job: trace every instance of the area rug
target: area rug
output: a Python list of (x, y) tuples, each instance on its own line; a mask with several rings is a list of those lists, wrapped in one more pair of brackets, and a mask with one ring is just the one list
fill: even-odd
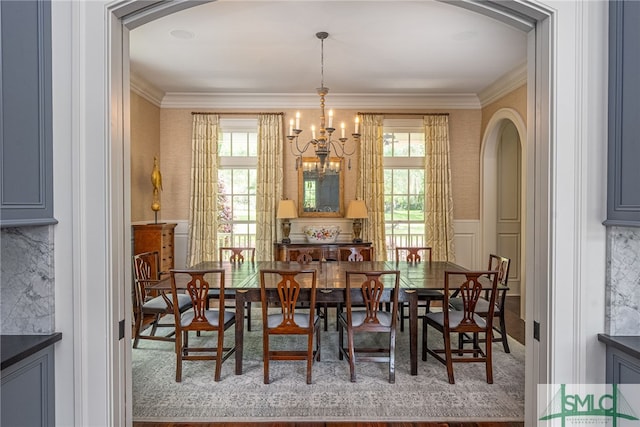
[[(505, 354), (500, 343), (493, 345), (494, 384), (487, 384), (483, 363), (454, 365), (455, 385), (448, 384), (446, 367), (430, 356), (426, 362), (419, 360), (418, 376), (411, 376), (409, 369), (409, 333), (397, 332), (396, 383), (388, 383), (388, 365), (381, 363), (356, 363), (357, 383), (350, 382), (348, 362), (338, 359), (338, 333), (334, 330), (322, 332), (321, 360), (313, 365), (313, 385), (306, 384), (305, 362), (271, 362), (271, 384), (263, 384), (262, 335), (259, 325), (254, 325), (253, 330), (245, 333), (243, 375), (235, 376), (233, 356), (223, 364), (221, 382), (213, 382), (215, 361), (184, 361), (182, 383), (175, 382), (175, 356), (173, 343), (144, 340), (132, 351), (133, 421), (231, 422), (236, 421), (438, 421), (446, 420), (469, 421), (524, 421), (524, 347), (510, 338), (511, 354)], [(429, 340), (438, 340), (436, 332), (430, 330)], [(379, 335), (367, 339), (371, 341), (387, 339)], [(213, 342), (213, 336), (193, 338)], [(233, 340), (233, 329), (226, 336), (230, 344)], [(285, 341), (273, 343), (283, 346)]]

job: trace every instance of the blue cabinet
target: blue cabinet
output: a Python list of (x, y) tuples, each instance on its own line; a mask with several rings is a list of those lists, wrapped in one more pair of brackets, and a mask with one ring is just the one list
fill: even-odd
[(0, 43), (1, 55), (0, 90), (0, 226), (5, 227), (54, 224), (53, 205), (51, 65), (51, 5), (49, 1), (39, 0), (0, 1)]

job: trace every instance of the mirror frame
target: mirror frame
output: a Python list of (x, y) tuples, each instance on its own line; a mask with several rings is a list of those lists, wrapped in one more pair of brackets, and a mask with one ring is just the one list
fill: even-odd
[[(337, 212), (308, 212), (304, 210), (304, 169), (301, 165), (298, 170), (298, 217), (322, 217), (339, 218), (343, 217), (344, 211), (343, 199), (344, 189), (344, 176), (343, 163), (340, 158), (332, 157), (327, 160), (333, 162), (340, 162), (341, 164), (339, 175), (339, 207)], [(301, 164), (308, 163), (319, 163), (318, 157), (304, 157)]]

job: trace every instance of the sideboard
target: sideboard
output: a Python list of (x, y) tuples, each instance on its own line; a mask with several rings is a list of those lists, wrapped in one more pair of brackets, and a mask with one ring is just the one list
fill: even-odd
[[(296, 258), (300, 248), (307, 248), (312, 247), (317, 250), (312, 253), (314, 260), (319, 260), (323, 254), (325, 260), (338, 260), (339, 250), (340, 247), (351, 248), (351, 247), (362, 248), (366, 248), (371, 247), (371, 242), (356, 243), (348, 242), (322, 243), (312, 243), (302, 242), (285, 244), (277, 241), (274, 245), (274, 261), (286, 261), (291, 257)], [(366, 261), (370, 261), (368, 253), (362, 253)]]
[(132, 253), (136, 254), (151, 251), (157, 251), (160, 256), (160, 272), (167, 272), (175, 267), (174, 256), (174, 230), (177, 224), (173, 223), (160, 223), (156, 224), (149, 224), (133, 225), (134, 248)]

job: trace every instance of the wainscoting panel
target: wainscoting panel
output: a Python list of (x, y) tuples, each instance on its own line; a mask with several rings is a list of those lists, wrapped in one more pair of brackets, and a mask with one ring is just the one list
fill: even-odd
[(480, 224), (478, 220), (454, 220), (454, 241), (456, 257), (455, 262), (458, 264), (470, 269), (474, 269), (487, 268), (481, 260), (485, 258), (480, 257)]

